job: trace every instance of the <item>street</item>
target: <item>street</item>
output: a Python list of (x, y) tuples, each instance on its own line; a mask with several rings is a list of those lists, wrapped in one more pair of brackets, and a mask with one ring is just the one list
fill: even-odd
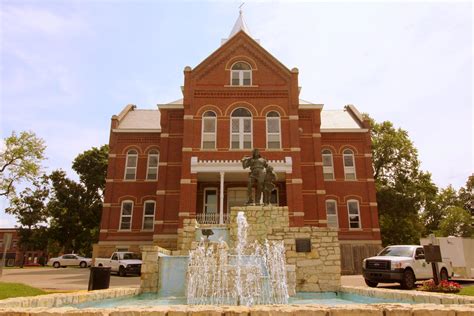
[[(89, 274), (90, 270), (85, 268), (61, 268), (57, 269), (53, 268), (42, 267), (40, 268), (26, 268), (4, 269), (3, 276), (0, 280), (2, 282), (8, 282), (23, 283), (31, 286), (48, 290), (87, 290), (88, 288)], [(138, 287), (140, 283), (140, 276), (134, 276), (120, 277), (112, 273), (110, 281), (110, 287)]]

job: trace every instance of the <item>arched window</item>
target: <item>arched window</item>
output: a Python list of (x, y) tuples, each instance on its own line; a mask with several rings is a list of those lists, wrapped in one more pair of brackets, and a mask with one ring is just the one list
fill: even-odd
[(272, 111), (267, 114), (266, 120), (267, 134), (267, 148), (278, 149), (282, 148), (281, 147), (281, 133), (280, 118), (279, 113), (275, 111)]
[(343, 153), (343, 159), (344, 167), (345, 179), (348, 180), (355, 180), (356, 178), (355, 166), (354, 155), (353, 151), (349, 149), (345, 149)]
[(326, 180), (334, 180), (334, 171), (333, 160), (333, 156), (331, 151), (325, 148), (322, 152), (323, 172), (323, 179)]
[(252, 85), (252, 70), (249, 64), (248, 64), (244, 62), (238, 62), (233, 64), (231, 68), (231, 85), (234, 86), (248, 86)]
[(348, 200), (347, 203), (348, 214), (349, 222), (349, 228), (352, 229), (356, 229), (361, 228), (360, 220), (360, 216), (359, 201), (357, 200)]
[(133, 201), (129, 200), (125, 200), (127, 201), (122, 201), (121, 208), (121, 214), (120, 219), (119, 230), (131, 230), (132, 221), (133, 205)]
[(216, 115), (213, 111), (208, 111), (203, 114), (202, 121), (202, 149), (215, 149), (216, 147)]
[(156, 205), (155, 201), (148, 200), (150, 201), (144, 201), (143, 216), (143, 222), (142, 229), (145, 230), (153, 230), (154, 226), (155, 210), (155, 205)]
[(125, 168), (125, 174), (124, 179), (127, 180), (134, 180), (136, 179), (136, 175), (137, 165), (138, 155), (137, 151), (132, 149), (127, 152)]
[(338, 226), (338, 219), (337, 208), (337, 204), (335, 200), (326, 200), (326, 208), (327, 222), (327, 226), (329, 227), (333, 227), (337, 228)]
[(244, 108), (237, 108), (232, 112), (231, 117), (231, 149), (252, 149), (252, 117), (250, 111)]
[(156, 150), (152, 150), (148, 153), (147, 172), (146, 179), (149, 180), (157, 180), (158, 176), (158, 174), (159, 152)]

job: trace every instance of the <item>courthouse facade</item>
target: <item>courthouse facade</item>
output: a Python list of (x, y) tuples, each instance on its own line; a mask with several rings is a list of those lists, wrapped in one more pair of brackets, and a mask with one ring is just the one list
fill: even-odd
[(245, 205), (248, 170), (244, 170), (240, 161), (243, 156), (250, 156), (252, 148), (258, 148), (277, 174), (277, 186), (272, 195), (272, 205), (288, 206), (291, 226), (304, 226), (337, 227), (341, 244), (342, 268), (344, 273), (352, 273), (360, 269), (360, 261), (380, 247), (380, 233), (372, 165), (371, 144), (369, 124), (351, 104), (337, 110), (325, 110), (323, 105), (301, 100), (297, 68), (289, 69), (269, 53), (252, 37), (240, 15), (230, 35), (216, 51), (195, 67), (185, 66), (182, 99), (166, 104), (160, 104), (156, 110), (141, 110), (132, 105), (127, 106), (111, 121), (109, 162), (99, 242), (94, 253), (104, 255), (116, 250), (138, 250), (138, 246), (153, 243), (169, 249), (176, 249), (178, 234), (185, 218), (194, 218), (201, 223), (225, 224), (231, 206)]

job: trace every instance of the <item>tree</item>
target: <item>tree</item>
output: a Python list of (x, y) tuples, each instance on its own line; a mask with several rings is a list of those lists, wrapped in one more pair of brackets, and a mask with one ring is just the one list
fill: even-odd
[(431, 180), (431, 174), (420, 170), (417, 150), (405, 130), (395, 128), (391, 122), (387, 121), (379, 123), (369, 118), (371, 126), (372, 150), (374, 169), (374, 176), (377, 192), (377, 199), (382, 239), (382, 244), (403, 244), (418, 243), (423, 227), (419, 214), (430, 202), (436, 196), (437, 188)]
[(82, 153), (77, 156), (74, 161), (72, 167), (79, 175), (81, 183), (83, 183), (87, 189), (87, 191), (97, 193), (101, 196), (104, 189), (108, 163), (108, 155), (109, 149), (108, 145), (104, 145), (99, 148), (93, 147), (93, 148)]
[(429, 202), (423, 212), (422, 217), (423, 222), (425, 227), (424, 235), (428, 235), (434, 232), (439, 229), (440, 222), (446, 217), (447, 213), (447, 209), (451, 207), (461, 207), (463, 206), (462, 202), (459, 198), (458, 194), (454, 188), (450, 184), (447, 188), (441, 189), (433, 200)]
[(445, 237), (449, 236), (464, 237), (472, 237), (474, 233), (474, 229), (471, 225), (471, 217), (470, 212), (460, 207), (454, 206), (450, 206), (446, 211), (446, 216), (441, 220), (439, 225), (439, 229), (435, 234)]
[(29, 250), (46, 249), (47, 247), (46, 225), (47, 217), (48, 216), (46, 206), (49, 193), (48, 182), (48, 178), (44, 176), (32, 182), (32, 186), (25, 189), (16, 196), (12, 197), (10, 201), (10, 207), (6, 208), (6, 213), (14, 215), (20, 224), (19, 231), (20, 241), (19, 239), (20, 248), (24, 251)]
[(473, 199), (474, 179), (474, 174), (470, 176), (469, 176), (466, 182), (466, 186), (465, 187), (461, 187), (458, 193), (459, 198), (463, 208), (470, 211), (473, 206)]
[(49, 176), (52, 186), (52, 193), (50, 202), (48, 204), (48, 213), (50, 217), (50, 230), (51, 236), (62, 247), (64, 252), (68, 252), (75, 251), (86, 255), (91, 253), (92, 249), (92, 244), (98, 239), (105, 182), (108, 158), (108, 146), (105, 145), (99, 148), (93, 148), (78, 155), (73, 162), (73, 169), (79, 174), (80, 182), (76, 182), (66, 177), (64, 171), (55, 171)]
[(0, 152), (0, 196), (7, 196), (12, 197), (15, 193), (15, 184), (22, 181), (33, 181), (41, 172), (41, 162), (45, 159), (44, 155), (44, 151), (46, 147), (43, 140), (35, 135), (35, 133), (23, 131), (18, 135), (13, 131), (11, 136), (4, 139)]

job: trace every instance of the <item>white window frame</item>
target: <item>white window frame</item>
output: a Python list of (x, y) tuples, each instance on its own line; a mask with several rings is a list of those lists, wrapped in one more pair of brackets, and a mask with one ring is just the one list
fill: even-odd
[[(236, 86), (234, 87), (243, 86), (252, 86), (253, 80), (252, 72), (252, 67), (246, 62), (239, 61), (237, 62), (236, 62), (232, 65), (230, 73), (230, 86)], [(233, 70), (234, 65), (238, 63), (243, 63), (247, 64), (250, 68), (250, 70)], [(244, 85), (244, 73), (249, 73), (250, 75), (250, 84), (248, 85)], [(239, 80), (239, 84), (238, 85), (234, 85), (233, 82), (233, 74), (237, 72)]]
[[(349, 230), (357, 230), (362, 228), (361, 222), (360, 209), (360, 205), (358, 200), (352, 199), (347, 201), (347, 206)], [(357, 208), (358, 214), (357, 212), (358, 220), (358, 227), (351, 227), (351, 220), (350, 216), (351, 216), (349, 204), (351, 203), (355, 203), (357, 204)], [(351, 214), (354, 215), (356, 214)]]
[[(282, 148), (281, 139), (281, 122), (280, 115), (277, 111), (272, 111), (267, 114), (266, 119), (266, 148), (270, 150), (277, 150)], [(278, 140), (279, 146), (274, 148), (270, 148), (269, 145), (269, 141), (270, 135), (278, 135)], [(278, 121), (278, 133), (272, 132), (271, 134), (269, 131), (269, 121), (273, 121), (271, 120)], [(269, 114), (274, 112), (278, 114), (278, 116), (268, 116)]]
[[(343, 152), (343, 158), (344, 174), (345, 180), (351, 181), (355, 181), (357, 179), (356, 172), (355, 158), (354, 151), (350, 149), (345, 149)], [(346, 166), (346, 163), (345, 158), (347, 157), (351, 157), (353, 166)], [(348, 178), (347, 175), (349, 174), (353, 174), (354, 176), (354, 178), (352, 179)], [(346, 151), (350, 151), (350, 153), (346, 153)]]
[[(326, 215), (327, 223), (327, 227), (339, 228), (338, 214), (337, 201), (333, 199), (329, 199), (325, 201)], [(328, 211), (328, 203), (332, 203), (334, 204), (335, 214), (329, 214)], [(329, 225), (330, 221), (329, 222), (329, 217), (334, 217), (335, 219), (335, 226), (331, 226)]]
[[(329, 149), (323, 149), (321, 153), (322, 157), (323, 169), (323, 179), (324, 181), (328, 181), (335, 180), (334, 167), (334, 163), (332, 151)], [(329, 166), (325, 166), (324, 163), (324, 159), (325, 155), (327, 157), (328, 155), (331, 159), (331, 165)], [(327, 175), (331, 174), (332, 176), (329, 180), (324, 177), (325, 173)], [(323, 152), (328, 151), (329, 153), (330, 154), (326, 153)]]
[[(159, 161), (159, 156), (160, 154), (158, 150), (154, 149), (153, 149), (149, 151), (147, 161), (147, 169), (145, 181), (154, 181), (158, 180)], [(158, 157), (157, 158), (157, 163), (156, 167), (150, 167), (150, 163), (151, 159), (150, 158), (154, 156)], [(154, 170), (156, 171), (155, 176), (155, 178), (149, 179), (150, 170)]]
[[(138, 156), (138, 151), (134, 149), (131, 149), (127, 151), (126, 158), (124, 173), (124, 181), (135, 181), (136, 179), (137, 172)], [(127, 170), (129, 170), (129, 169), (134, 171), (134, 178), (132, 179), (127, 179)], [(128, 166), (129, 158), (132, 157), (133, 155), (136, 159), (135, 160), (135, 166)], [(130, 152), (134, 150), (135, 154), (131, 154)]]
[[(131, 231), (132, 227), (133, 212), (134, 206), (134, 202), (131, 200), (125, 200), (121, 202), (120, 216), (119, 229), (117, 230), (122, 231)], [(124, 206), (125, 203), (131, 203), (131, 214), (129, 215), (124, 216), (123, 214)], [(123, 216), (124, 217), (129, 217), (130, 219), (130, 228), (128, 229), (122, 229)]]
[[(152, 200), (145, 200), (143, 204), (143, 213), (142, 226), (142, 230), (145, 231), (153, 231), (154, 229), (154, 225), (156, 210), (156, 201)], [(147, 215), (146, 212), (146, 207), (147, 203), (153, 203), (153, 215)], [(147, 217), (152, 217), (152, 228), (145, 228), (145, 218), (149, 218)]]
[[(216, 210), (215, 214), (219, 214), (219, 191), (217, 187), (205, 187), (203, 193), (203, 206), (202, 213), (207, 214), (206, 209), (206, 192), (209, 191), (215, 191), (216, 193)], [(209, 214), (211, 214), (210, 212)], [(214, 214), (213, 212), (212, 214)]]
[[(231, 113), (230, 128), (230, 148), (231, 150), (235, 150), (252, 149), (253, 147), (253, 117), (251, 113), (247, 108), (242, 108), (246, 110), (250, 113), (250, 117), (243, 117), (237, 116), (233, 117)], [(239, 137), (239, 147), (237, 148), (233, 148), (232, 145), (233, 141), (232, 140), (232, 136), (234, 135), (238, 135)], [(232, 130), (232, 126), (233, 120), (238, 120), (239, 124), (239, 132), (235, 134)], [(246, 148), (244, 148), (244, 136), (246, 135), (250, 135), (250, 147)], [(250, 120), (250, 132), (244, 132), (244, 121), (246, 120)], [(232, 113), (237, 110), (241, 108), (236, 108)]]
[[(211, 111), (207, 111), (203, 113), (202, 117), (202, 121), (201, 132), (202, 130), (201, 139), (201, 149), (204, 150), (212, 150), (217, 148), (217, 115), (215, 112)], [(213, 136), (214, 146), (213, 148), (204, 148), (204, 141), (205, 135)], [(205, 120), (214, 120), (214, 132), (204, 132)], [(215, 115), (213, 116), (204, 116), (207, 112), (211, 112)]]

